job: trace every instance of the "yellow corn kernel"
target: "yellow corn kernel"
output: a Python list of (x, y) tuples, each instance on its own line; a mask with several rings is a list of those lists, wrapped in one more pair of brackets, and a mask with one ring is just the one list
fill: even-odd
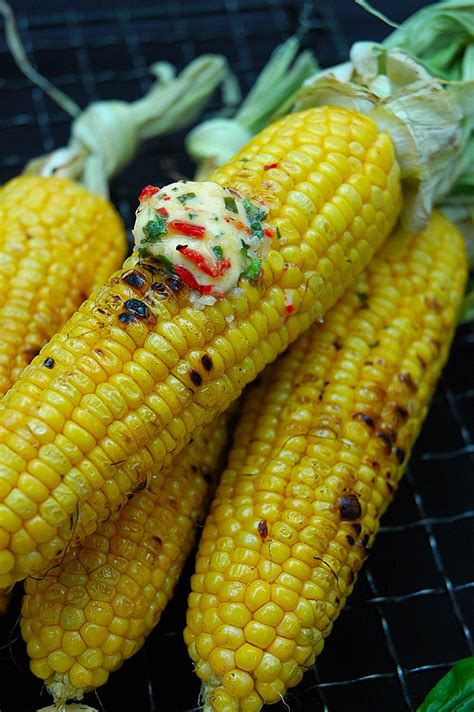
[[(226, 413), (206, 429), (184, 450), (175, 466), (155, 475), (148, 489), (136, 494), (124, 508), (105, 522), (78, 547), (67, 552), (62, 561), (50, 570), (46, 578), (26, 578), (22, 608), (21, 629), (31, 655), (31, 671), (42, 676), (53, 695), (55, 704), (61, 705), (68, 699), (80, 699), (84, 690), (91, 690), (106, 682), (110, 673), (137, 651), (156, 624), (171, 595), (195, 538), (197, 521), (202, 517), (210, 482), (216, 476), (227, 439), (227, 424), (231, 413)], [(215, 638), (225, 651), (242, 648), (246, 644), (240, 617), (231, 607), (227, 612), (228, 621), (215, 616), (217, 625), (211, 625), (214, 638), (208, 633), (201, 636), (196, 648), (199, 656), (209, 657)], [(226, 651), (222, 660), (215, 653), (212, 660), (222, 674), (235, 668)], [(244, 685), (241, 671), (237, 671), (234, 686), (237, 690), (248, 689), (248, 679)], [(206, 608), (216, 604), (216, 598), (204, 593), (201, 599)], [(53, 615), (45, 603), (57, 594), (58, 602)]]
[[(355, 284), (328, 313), (322, 326), (304, 333), (262, 376), (260, 384), (249, 388), (234, 435), (234, 442), (200, 539), (195, 568), (206, 566), (206, 577), (212, 577), (214, 562), (218, 561), (222, 588), (234, 580), (232, 556), (219, 557), (220, 552), (248, 548), (258, 574), (247, 585), (240, 603), (206, 608), (201, 598), (200, 618), (192, 616), (197, 600), (192, 577), (187, 616), (195, 624), (186, 628), (184, 637), (200, 675), (205, 712), (252, 709), (281, 700), (287, 689), (299, 683), (305, 670), (312, 665), (349, 594), (378, 529), (380, 517), (391, 500), (404, 470), (450, 347), (467, 274), (464, 246), (458, 230), (440, 213), (434, 211), (427, 229), (415, 235), (396, 230)], [(215, 640), (213, 630), (206, 639), (206, 660), (212, 661), (216, 649), (221, 661), (228, 655), (233, 670), (203, 665), (193, 642), (201, 636), (202, 622), (228, 610), (239, 612), (232, 616), (233, 640), (237, 640), (239, 625), (246, 641), (237, 650), (224, 647), (223, 639)], [(214, 591), (217, 601), (222, 601), (220, 589)]]

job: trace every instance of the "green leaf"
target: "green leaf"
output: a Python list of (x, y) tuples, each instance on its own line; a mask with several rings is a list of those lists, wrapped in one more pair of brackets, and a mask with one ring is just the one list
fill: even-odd
[(157, 256), (157, 259), (161, 261), (163, 264), (165, 268), (169, 273), (174, 274), (174, 270), (172, 262), (165, 256), (165, 255), (161, 254)]
[(245, 198), (243, 202), (243, 206), (245, 210), (253, 235), (260, 239), (264, 238), (263, 237), (263, 231), (262, 222), (266, 216), (266, 212), (259, 208), (251, 202), (249, 198)]
[(224, 198), (225, 208), (228, 210), (232, 212), (237, 213), (238, 211), (235, 200), (233, 197), (226, 197)]
[(418, 707), (416, 712), (471, 712), (474, 708), (474, 657), (471, 657), (462, 659), (455, 663), (449, 672), (443, 677), (439, 681), (429, 693), (422, 704)]
[(180, 196), (178, 196), (178, 200), (183, 204), (187, 202), (187, 201), (191, 199), (196, 198), (196, 193), (192, 192), (188, 192)]
[(243, 273), (242, 273), (245, 278), (252, 280), (256, 279), (260, 276), (261, 270), (261, 266), (262, 260), (258, 258), (250, 258), (250, 263)]
[(151, 243), (155, 243), (161, 241), (161, 236), (167, 233), (166, 219), (158, 214), (155, 219), (148, 221), (143, 228), (143, 233), (145, 237), (145, 241)]

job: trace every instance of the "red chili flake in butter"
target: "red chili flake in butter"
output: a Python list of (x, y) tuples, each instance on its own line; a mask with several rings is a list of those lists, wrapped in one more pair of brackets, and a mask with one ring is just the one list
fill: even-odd
[(141, 202), (147, 199), (153, 195), (159, 192), (159, 188), (156, 187), (150, 184), (149, 184), (145, 186), (144, 187), (141, 192), (138, 199)]

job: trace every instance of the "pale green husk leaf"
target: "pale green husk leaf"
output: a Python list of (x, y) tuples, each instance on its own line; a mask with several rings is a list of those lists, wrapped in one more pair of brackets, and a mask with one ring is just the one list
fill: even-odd
[(13, 58), (22, 72), (35, 84), (51, 97), (61, 108), (73, 117), (70, 139), (67, 145), (29, 162), (24, 169), (24, 173), (48, 176), (52, 174), (76, 180), (94, 192), (108, 197), (109, 180), (119, 173), (134, 157), (141, 143), (150, 138), (181, 130), (195, 122), (217, 87), (221, 85), (224, 105), (234, 107), (240, 97), (237, 81), (231, 72), (224, 56), (213, 54), (207, 54), (197, 58), (177, 75), (175, 67), (167, 62), (157, 62), (149, 68), (155, 79), (146, 95), (134, 102), (116, 101), (96, 101), (81, 111), (79, 106), (31, 65), (17, 28), (14, 14), (8, 2), (0, 0), (0, 14), (5, 18), (5, 37)]
[(193, 128), (186, 138), (186, 150), (197, 165), (195, 177), (202, 180), (209, 175), (214, 168), (228, 160), (256, 133), (269, 123), (287, 100), (294, 95), (305, 79), (314, 74), (318, 67), (312, 52), (304, 51), (297, 57), (300, 41), (295, 37), (291, 37), (275, 49), (249, 93), (232, 117), (214, 117)]
[(468, 145), (471, 130), (470, 113), (474, 104), (474, 82), (447, 82), (431, 76), (421, 64), (403, 50), (386, 48), (371, 42), (358, 42), (351, 47), (350, 62), (323, 71), (305, 82), (292, 107), (293, 111), (331, 104), (346, 106), (368, 115), (376, 122), (380, 129), (389, 133), (393, 140), (404, 183), (404, 208), (401, 218), (405, 227), (412, 230), (420, 230), (427, 224), (433, 205), (438, 204), (453, 188), (464, 169), (463, 158)]
[(140, 144), (147, 139), (177, 131), (193, 123), (203, 110), (210, 97), (219, 85), (226, 82), (230, 74), (226, 59), (222, 55), (201, 55), (177, 75), (173, 65), (161, 62), (150, 67), (156, 78), (147, 94), (138, 100), (130, 103), (122, 101), (101, 101), (91, 104), (73, 120), (70, 139), (67, 146), (35, 159), (27, 164), (24, 172), (45, 175), (59, 175), (77, 180), (94, 192), (107, 196), (109, 180), (120, 172), (135, 156)]

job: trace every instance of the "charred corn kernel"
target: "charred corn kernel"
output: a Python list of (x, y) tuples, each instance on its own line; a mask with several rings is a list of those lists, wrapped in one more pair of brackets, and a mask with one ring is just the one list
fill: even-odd
[[(250, 216), (255, 207), (259, 216), (268, 209), (264, 223), (249, 217), (251, 227), (234, 228), (246, 236), (268, 224), (268, 235), (261, 237), (262, 264), (257, 259), (248, 267), (250, 276), (237, 273), (238, 289), (232, 288), (213, 304), (201, 300), (189, 269), (171, 275), (157, 257), (135, 252), (106, 286), (97, 290), (43, 349), (4, 398), (0, 410), (1, 438), (22, 433), (31, 446), (26, 465), (36, 457), (51, 468), (55, 444), (70, 462), (68, 472), (40, 505), (20, 509), (20, 524), (8, 521), (14, 532), (36, 515), (57, 526), (56, 548), (45, 542), (31, 553), (16, 554), (9, 569), (0, 574), (0, 587), (43, 569), (69, 545), (73, 532), (75, 545), (149, 479), (152, 467), (166, 466), (197, 429), (210, 422), (231, 403), (257, 374), (341, 296), (389, 233), (399, 213), (401, 201), (398, 165), (389, 139), (368, 119), (339, 107), (313, 109), (286, 117), (263, 131), (211, 177), (213, 192), (233, 190), (241, 211), (246, 200)], [(342, 153), (322, 144), (337, 123), (346, 126), (348, 143), (357, 139), (364, 147), (364, 156), (353, 166)], [(49, 402), (56, 393), (70, 402), (64, 425), (57, 431), (37, 415), (38, 402)], [(384, 189), (370, 183), (367, 173), (367, 152), (371, 149), (387, 153)], [(358, 191), (362, 208), (355, 207), (352, 223), (332, 202), (346, 184)], [(285, 156), (270, 183), (261, 157), (274, 144), (281, 147)], [(232, 579), (249, 584), (256, 578), (255, 568), (245, 562), (232, 563)], [(102, 364), (114, 343), (120, 345), (121, 370), (110, 375)], [(371, 217), (378, 220), (355, 235), (353, 225), (365, 206), (372, 208)], [(152, 197), (137, 212), (137, 236), (145, 235)], [(304, 192), (307, 183), (322, 191), (325, 203), (319, 209)], [(222, 248), (234, 247), (236, 262), (244, 260), (240, 242), (227, 241)], [(156, 252), (171, 250), (172, 240), (149, 243)], [(97, 398), (113, 420), (99, 424)], [(203, 255), (190, 251), (189, 268), (202, 264)], [(334, 268), (330, 276), (323, 276), (320, 264), (328, 258)], [(14, 489), (23, 469), (14, 467), (13, 481), (5, 487)], [(89, 467), (97, 446), (106, 455)], [(172, 255), (179, 255), (190, 246), (179, 243)], [(280, 503), (268, 502), (269, 511), (278, 510)], [(6, 519), (17, 514), (6, 505)], [(352, 242), (343, 237), (342, 229), (353, 236)], [(233, 524), (229, 519), (225, 530), (231, 535)], [(225, 260), (223, 269), (235, 274)], [(34, 383), (34, 396), (25, 394)], [(297, 200), (293, 190), (307, 197)]]
[[(350, 291), (327, 313), (323, 327), (306, 332), (262, 375), (260, 384), (250, 388), (241, 411), (231, 451), (202, 533), (195, 568), (207, 572), (200, 588), (194, 587), (199, 577), (193, 576), (188, 604), (188, 625), (183, 636), (203, 683), (204, 711), (213, 712), (254, 709), (279, 701), (288, 688), (298, 684), (305, 670), (312, 665), (349, 594), (377, 531), (381, 515), (390, 502), (402, 476), (448, 352), (468, 271), (462, 238), (456, 228), (440, 213), (434, 212), (428, 227), (417, 235), (395, 231)], [(245, 588), (242, 601), (206, 607), (206, 582), (217, 560), (223, 588), (234, 578), (231, 559), (219, 555), (244, 546), (247, 540), (252, 557), (259, 552), (258, 575)], [(235, 629), (240, 627), (246, 642), (235, 650), (228, 645), (229, 662), (225, 670), (215, 663), (214, 650), (219, 650), (219, 660), (226, 658), (222, 638), (215, 639), (216, 630), (207, 631), (205, 667), (194, 642), (202, 633), (202, 621), (232, 610), (233, 641), (239, 639)], [(212, 591), (220, 601), (221, 590)]]
[[(227, 439), (229, 413), (221, 416), (189, 445), (172, 469), (164, 470), (152, 478), (149, 489), (136, 494), (121, 510), (105, 522), (78, 547), (68, 552), (61, 563), (50, 571), (45, 578), (26, 578), (22, 608), (21, 629), (31, 657), (31, 671), (45, 680), (56, 704), (61, 705), (68, 699), (81, 699), (83, 693), (105, 683), (110, 673), (138, 650), (157, 622), (170, 597), (195, 538), (197, 520), (203, 516), (210, 483), (217, 473)], [(228, 651), (242, 647), (246, 641), (240, 626), (227, 623), (219, 619), (220, 624), (213, 629), (214, 637), (204, 635), (197, 646), (200, 653), (206, 655), (206, 647), (218, 640), (224, 651), (223, 672), (236, 666), (225, 662), (229, 658)], [(44, 614), (46, 601), (57, 596), (54, 620)], [(205, 601), (210, 607), (216, 600), (208, 597)], [(248, 688), (248, 682), (238, 684), (238, 689)], [(239, 625), (241, 618), (232, 615)]]
[(127, 245), (125, 229), (119, 216), (111, 204), (70, 180), (54, 177), (19, 176), (0, 188), (0, 322), (3, 326), (0, 353), (0, 393), (6, 393), (22, 370), (39, 352), (42, 347), (63, 325), (96, 286), (103, 284), (122, 263), (126, 253)]
[(3, 615), (7, 611), (11, 598), (12, 594), (11, 591), (7, 590), (2, 590), (4, 591), (0, 591), (0, 615)]

